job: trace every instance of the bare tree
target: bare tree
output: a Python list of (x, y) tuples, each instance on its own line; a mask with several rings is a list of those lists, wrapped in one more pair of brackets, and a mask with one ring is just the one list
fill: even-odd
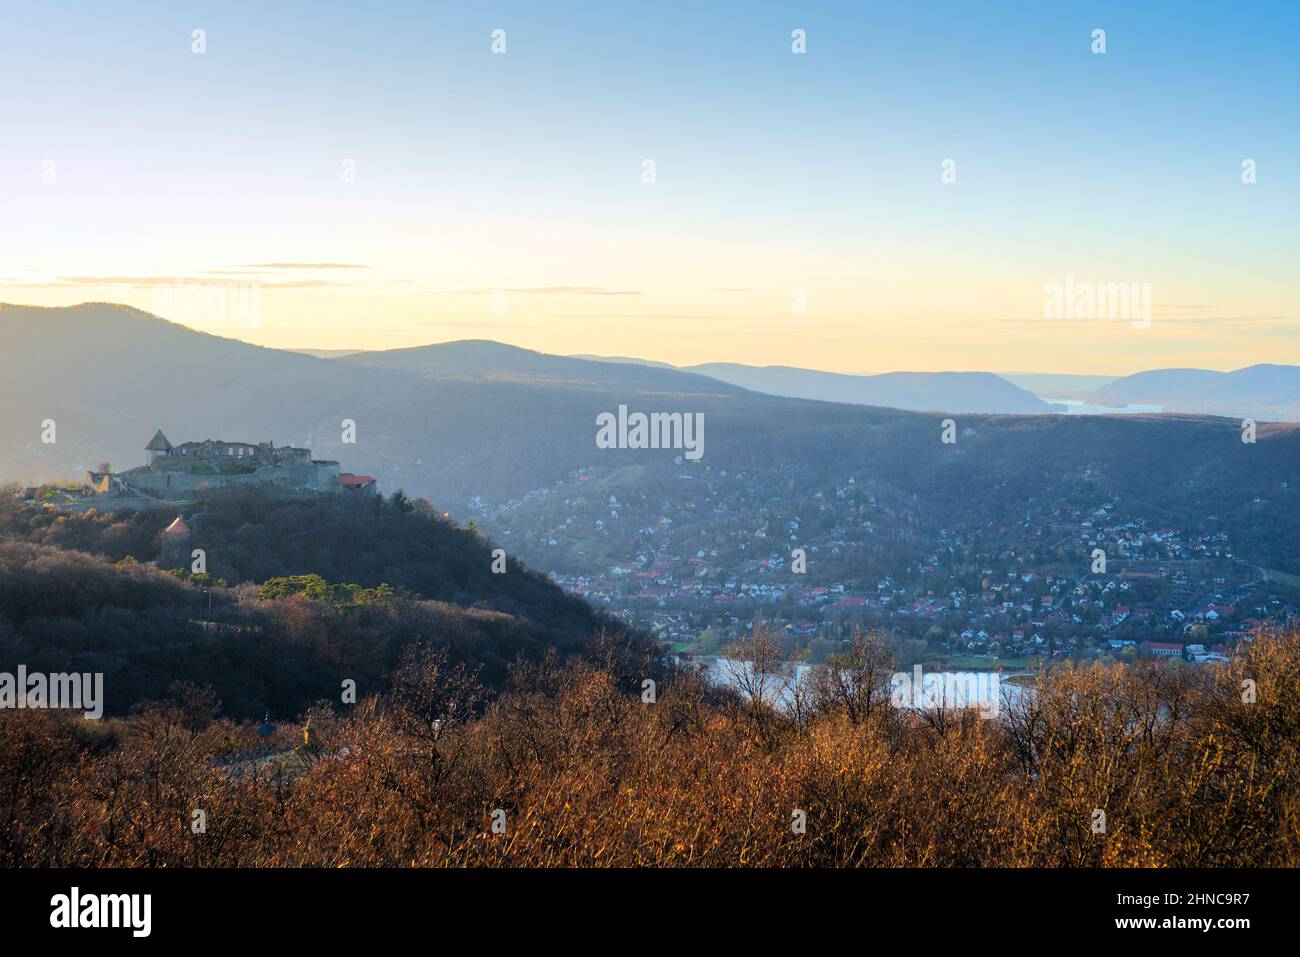
[(459, 746), (447, 747), (447, 741), (459, 737), (458, 732), (471, 721), (485, 698), (485, 692), (478, 679), (478, 671), (470, 672), (462, 662), (452, 666), (447, 650), (421, 643), (407, 648), (400, 667), (393, 676), (389, 699), (390, 713), (398, 730), (418, 743), (426, 754), (435, 781), (453, 764), (460, 750)]
[(751, 637), (736, 642), (727, 649), (724, 667), (731, 684), (739, 692), (744, 715), (766, 740), (780, 720), (779, 709), (788, 705), (790, 692), (794, 679), (794, 668), (784, 657), (781, 640), (767, 624), (755, 628)]
[(819, 707), (826, 711), (841, 710), (854, 725), (864, 723), (880, 706), (888, 704), (890, 679), (897, 667), (897, 656), (893, 638), (886, 633), (855, 628), (848, 648), (829, 657), (825, 664), (815, 670), (812, 677), (812, 688)]

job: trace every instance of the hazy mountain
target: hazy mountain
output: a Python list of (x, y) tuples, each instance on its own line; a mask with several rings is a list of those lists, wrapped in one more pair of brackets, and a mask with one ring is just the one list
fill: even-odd
[[(308, 445), (319, 459), (338, 459), (344, 470), (377, 475), (384, 490), (427, 496), (440, 508), (464, 516), (472, 499), (501, 504), (572, 478), (580, 469), (622, 470), (619, 481), (651, 500), (680, 499), (689, 476), (744, 476), (742, 486), (814, 513), (834, 499), (835, 484), (854, 474), (893, 504), (884, 533), (905, 540), (916, 536), (916, 524), (985, 523), (994, 505), (1005, 510), (1018, 502), (1068, 502), (1068, 490), (1082, 482), (1148, 504), (1170, 523), (1229, 524), (1241, 549), (1300, 538), (1290, 516), (1296, 461), (1300, 461), (1300, 428), (1263, 422), (1255, 446), (1241, 443), (1237, 421), (1181, 416), (1112, 417), (957, 413), (957, 442), (943, 443), (938, 414), (776, 397), (743, 390), (691, 372), (548, 356), (489, 343), (460, 343), (341, 359), (321, 359), (205, 335), (122, 306), (91, 304), (66, 309), (0, 308), (0, 481), (76, 478), (103, 459), (120, 469), (144, 462), (144, 446), (160, 427), (173, 442), (209, 438)], [(634, 411), (696, 412), (705, 418), (703, 459), (683, 463), (673, 450), (603, 449), (596, 447), (596, 416), (624, 404)], [(42, 443), (42, 421), (57, 423), (57, 442)], [(342, 421), (356, 422), (356, 443), (342, 442)]]
[[(486, 342), (469, 342), (332, 359), (264, 348), (201, 333), (124, 306), (98, 303), (58, 309), (0, 306), (0, 397), (8, 414), (0, 418), (0, 480), (77, 479), (104, 459), (120, 470), (144, 462), (144, 446), (159, 427), (175, 442), (213, 437), (309, 446), (318, 458), (339, 460), (345, 470), (375, 474), (388, 491), (399, 487), (452, 504), (477, 494), (494, 499), (522, 493), (567, 472), (595, 452), (595, 415), (624, 403), (649, 409), (699, 409), (702, 402), (746, 394), (735, 387), (685, 372), (573, 360)], [(342, 444), (342, 421), (357, 422), (357, 444)], [(43, 421), (54, 420), (56, 442), (42, 442)]]
[[(857, 375), (833, 373), (782, 366), (759, 367), (733, 363), (707, 363), (680, 368), (754, 391), (777, 396), (925, 411), (1009, 413), (1060, 412), (1065, 409), (1045, 402), (1029, 391), (994, 374), (981, 372), (891, 373), (876, 375)], [(625, 357), (581, 356), (599, 362), (677, 368), (664, 363)], [(1109, 379), (1100, 376), (1093, 388)]]
[(1088, 401), (1108, 405), (1139, 404), (1158, 404), (1169, 410), (1212, 414), (1282, 419), (1290, 421), (1300, 420), (1300, 365), (1259, 364), (1230, 372), (1195, 369), (1165, 369), (1142, 372), (1119, 379), (1094, 391)]
[(342, 357), (342, 361), (359, 365), (397, 369), (446, 377), (462, 377), (473, 380), (546, 381), (554, 384), (571, 383), (595, 384), (672, 392), (713, 392), (729, 394), (737, 391), (734, 387), (666, 365), (611, 362), (547, 354), (488, 340), (463, 340), (411, 348), (357, 353)]
[(1176, 368), (1145, 371), (1119, 378), (1093, 391), (1092, 396), (1096, 399), (1109, 399), (1115, 404), (1130, 402), (1143, 404), (1194, 393), (1209, 387), (1224, 374), (1209, 370)]
[(757, 367), (730, 363), (708, 363), (688, 368), (693, 371), (733, 384), (772, 395), (923, 411), (1005, 413), (1042, 413), (1059, 411), (1033, 394), (991, 373), (981, 372), (900, 372), (875, 375), (848, 375), (780, 366)]
[[(15, 410), (0, 421), (0, 474), (18, 478), (71, 477), (105, 458), (121, 469), (144, 461), (142, 434), (161, 427), (178, 441), (218, 436), (240, 441), (306, 442), (326, 434), (339, 438), (339, 415), (350, 406), (362, 415), (379, 392), (386, 402), (412, 402), (421, 382), (417, 378), (271, 349), (200, 333), (131, 308), (108, 304), (86, 304), (65, 309), (0, 306), (0, 388), (6, 408)], [(43, 444), (40, 424), (48, 418), (56, 423), (55, 443)]]

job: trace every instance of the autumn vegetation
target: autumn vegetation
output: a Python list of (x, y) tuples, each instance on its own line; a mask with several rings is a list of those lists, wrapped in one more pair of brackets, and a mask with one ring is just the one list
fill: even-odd
[[(22, 504), (0, 486), (0, 670), (103, 672), (107, 713), (123, 717), (140, 702), (162, 699), (175, 681), (208, 688), (222, 701), (222, 714), (236, 719), (293, 718), (323, 696), (337, 697), (342, 679), (355, 681), (360, 697), (383, 691), (407, 646), (431, 636), (456, 660), (477, 671), (485, 686), (499, 690), (518, 656), (536, 660), (553, 647), (561, 659), (586, 646), (600, 630), (616, 633), (623, 627), (510, 558), (507, 572), (494, 575), (490, 543), (472, 529), (455, 526), (426, 504), (408, 502), (401, 494), (359, 502), (265, 494), (216, 494), (200, 503), (166, 504), (144, 511), (73, 512)], [(183, 509), (194, 532), (178, 556), (162, 555), (161, 532)], [(207, 572), (193, 574), (190, 547), (204, 549)]]
[[(576, 655), (518, 659), (502, 689), (485, 688), (473, 669), (430, 640), (410, 643), (378, 692), (350, 704), (320, 702), (268, 740), (257, 735), (258, 722), (233, 722), (210, 691), (187, 684), (127, 715), (97, 722), (57, 712), (10, 711), (0, 714), (0, 859), (5, 866), (697, 866), (1068, 867), (1095, 866), (1294, 866), (1300, 862), (1300, 635), (1267, 635), (1245, 644), (1227, 665), (1142, 664), (1052, 669), (988, 719), (975, 711), (896, 708), (887, 692), (893, 645), (879, 634), (858, 634), (844, 650), (795, 685), (773, 637), (761, 631), (742, 650), (751, 680), (724, 688), (685, 664), (666, 664), (645, 644), (622, 637), (599, 638)], [(195, 834), (194, 811), (202, 809), (206, 827)], [(792, 824), (798, 810), (806, 816), (802, 834)], [(1097, 809), (1105, 811), (1104, 833), (1095, 827)]]
[(791, 645), (761, 627), (731, 652), (731, 680), (712, 678), (515, 563), (497, 575), (486, 539), (401, 496), (361, 504), (233, 495), (187, 505), (195, 545), (208, 551), (207, 573), (166, 564), (159, 537), (176, 507), (130, 513), (73, 513), (0, 495), (0, 670), (102, 672), (106, 717), (54, 710), (0, 710), (0, 867), (451, 866), (968, 867), (1297, 866), (1300, 856), (1300, 635), (1282, 632), (1241, 643), (1228, 663), (1056, 664), (1005, 695), (997, 711), (905, 707), (889, 694), (901, 647), (891, 635), (863, 631), (797, 680)]

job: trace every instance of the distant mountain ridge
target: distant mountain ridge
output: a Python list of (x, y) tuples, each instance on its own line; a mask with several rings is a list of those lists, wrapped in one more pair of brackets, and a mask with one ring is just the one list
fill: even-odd
[(772, 395), (921, 411), (1004, 414), (1045, 413), (1065, 411), (994, 374), (986, 372), (897, 372), (874, 375), (856, 375), (824, 372), (784, 366), (757, 367), (731, 363), (709, 363), (688, 367), (692, 371), (733, 384)]
[(1275, 364), (1258, 364), (1230, 372), (1196, 369), (1160, 369), (1141, 372), (1115, 380), (1090, 393), (1090, 401), (1101, 405), (1159, 404), (1169, 411), (1203, 414), (1256, 416), (1292, 421), (1300, 420), (1300, 366)]
[[(1119, 488), (1169, 500), (1168, 510), (1192, 518), (1211, 505), (1218, 515), (1245, 515), (1294, 477), (1300, 454), (1300, 427), (1261, 423), (1259, 442), (1244, 453), (1235, 422), (1184, 416), (987, 415), (957, 411), (959, 440), (950, 446), (939, 441), (943, 414), (770, 396), (690, 371), (559, 357), (481, 341), (326, 360), (204, 334), (127, 307), (101, 303), (59, 309), (0, 307), (0, 481), (81, 480), (106, 459), (118, 470), (144, 463), (144, 446), (160, 427), (173, 441), (229, 438), (310, 448), (315, 459), (337, 460), (344, 471), (376, 476), (384, 493), (402, 489), (458, 516), (546, 491), (592, 467), (635, 472), (649, 495), (664, 495), (682, 470), (671, 450), (597, 447), (597, 416), (619, 409), (698, 413), (707, 423), (702, 470), (745, 477), (747, 487), (779, 488), (796, 499), (835, 476), (857, 474), (907, 497), (908, 507), (932, 516), (964, 509), (988, 496), (1059, 496), (1062, 482), (1103, 474)], [(42, 422), (57, 422), (57, 442), (44, 441)]]
[[(785, 366), (757, 367), (734, 363), (707, 363), (681, 368), (765, 394), (921, 411), (978, 412), (993, 414), (1060, 413), (1067, 407), (1050, 399), (1079, 399), (1103, 413), (1106, 407), (1147, 406), (1201, 415), (1251, 416), (1280, 421), (1300, 421), (1300, 365), (1259, 364), (1230, 372), (1196, 369), (1156, 369), (1121, 377), (1038, 373), (941, 372), (899, 372), (870, 375), (833, 373)], [(603, 362), (662, 366), (666, 365), (633, 358), (592, 356), (584, 357)]]
[[(1260, 422), (1257, 444), (1244, 445), (1232, 420), (1176, 415), (1113, 416), (940, 414), (766, 395), (689, 371), (555, 357), (492, 343), (471, 343), (326, 360), (199, 333), (133, 309), (100, 303), (62, 309), (0, 307), (0, 481), (78, 480), (105, 459), (118, 469), (143, 463), (145, 445), (160, 427), (173, 440), (234, 437), (311, 448), (314, 459), (337, 460), (343, 470), (377, 476), (382, 491), (427, 497), (438, 509), (460, 517), (552, 499), (553, 489), (580, 486), (594, 468), (613, 483), (608, 492), (660, 503), (694, 499), (699, 514), (732, 509), (748, 495), (812, 509), (850, 475), (869, 484), (886, 514), (873, 518), (890, 541), (905, 543), (917, 536), (915, 522), (978, 522), (994, 503), (1065, 500), (1066, 489), (1105, 488), (1132, 500), (1156, 501), (1170, 528), (1213, 523), (1232, 529), (1234, 547), (1284, 571), (1300, 572), (1293, 551), (1280, 543), (1296, 540), (1289, 502), (1300, 452), (1300, 425)], [(596, 443), (597, 417), (622, 405), (638, 411), (687, 411), (707, 421), (703, 458), (693, 463), (671, 449), (601, 448)], [(635, 529), (616, 542), (586, 529), (587, 561), (601, 568), (638, 552)], [(739, 499), (710, 504), (703, 480), (725, 483)], [(956, 443), (941, 442), (942, 418), (957, 418)], [(46, 419), (57, 422), (57, 442), (42, 439)], [(556, 499), (558, 525), (571, 513)], [(526, 543), (512, 539), (502, 543), (512, 554)]]
[(1079, 399), (1102, 414), (1107, 407), (1150, 406), (1173, 412), (1227, 416), (1254, 416), (1270, 420), (1300, 421), (1300, 365), (1261, 364), (1230, 372), (1196, 369), (1154, 369), (1122, 377), (1033, 373), (947, 372), (897, 372), (869, 375), (836, 373), (785, 366), (758, 366), (721, 362), (678, 367), (664, 362), (621, 356), (580, 355), (557, 356), (486, 340), (464, 340), (411, 348), (371, 352), (299, 350), (339, 362), (470, 380), (523, 380), (614, 385), (621, 383), (665, 392), (741, 389), (773, 396), (930, 412), (1001, 414), (1049, 414), (1065, 412), (1067, 407), (1051, 399)]
[(768, 395), (918, 411), (967, 412), (998, 414), (1055, 413), (1064, 411), (1066, 407), (1046, 402), (1031, 392), (994, 373), (982, 372), (898, 372), (870, 375), (843, 374), (785, 366), (755, 366), (724, 362), (675, 367), (666, 363), (627, 357), (611, 357), (588, 355), (580, 358), (609, 363), (672, 369), (701, 374), (725, 383)]
[[(595, 450), (595, 416), (624, 404), (651, 410), (696, 410), (746, 397), (765, 399), (713, 379), (687, 372), (576, 360), (485, 341), (326, 358), (266, 348), (197, 331), (130, 307), (108, 303), (88, 303), (64, 308), (0, 305), (0, 401), (9, 414), (0, 418), (0, 481), (79, 480), (105, 460), (119, 470), (144, 463), (144, 446), (159, 428), (176, 441), (230, 437), (310, 448), (315, 458), (340, 461), (343, 470), (377, 476), (385, 493), (401, 488), (453, 508), (473, 497), (506, 498), (554, 480)], [(345, 420), (357, 423), (356, 442), (344, 441), (341, 425)], [(53, 420), (58, 440), (44, 442), (41, 423)]]
[(696, 373), (661, 364), (618, 363), (549, 354), (488, 340), (460, 340), (444, 343), (390, 350), (353, 353), (339, 357), (337, 361), (363, 366), (388, 368), (439, 376), (459, 377), (475, 380), (542, 380), (552, 382), (620, 384), (668, 392), (690, 392), (709, 391), (732, 394), (738, 391), (736, 387)]
[(891, 373), (869, 376), (848, 375), (780, 366), (756, 367), (730, 363), (711, 363), (679, 368), (665, 363), (621, 357), (557, 356), (486, 340), (463, 340), (419, 347), (343, 355), (338, 361), (446, 376), (464, 376), (476, 379), (524, 378), (533, 380), (620, 383), (671, 392), (710, 389), (726, 393), (741, 389), (777, 396), (923, 411), (1009, 414), (1063, 411), (994, 374), (985, 372)]

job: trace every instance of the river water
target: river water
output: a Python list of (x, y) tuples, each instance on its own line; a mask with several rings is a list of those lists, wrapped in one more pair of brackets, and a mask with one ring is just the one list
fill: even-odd
[[(992, 715), (1024, 695), (1033, 693), (1033, 688), (1008, 679), (1029, 677), (1029, 672), (962, 672), (928, 671), (915, 668), (896, 674), (891, 682), (891, 696), (900, 706), (919, 709), (941, 705), (951, 707), (968, 703)], [(704, 665), (709, 678), (720, 685), (739, 688), (745, 676), (752, 674), (752, 665), (748, 662), (722, 657), (698, 658)], [(814, 671), (810, 665), (799, 664), (770, 679), (769, 696), (788, 708), (792, 702), (793, 691)]]

